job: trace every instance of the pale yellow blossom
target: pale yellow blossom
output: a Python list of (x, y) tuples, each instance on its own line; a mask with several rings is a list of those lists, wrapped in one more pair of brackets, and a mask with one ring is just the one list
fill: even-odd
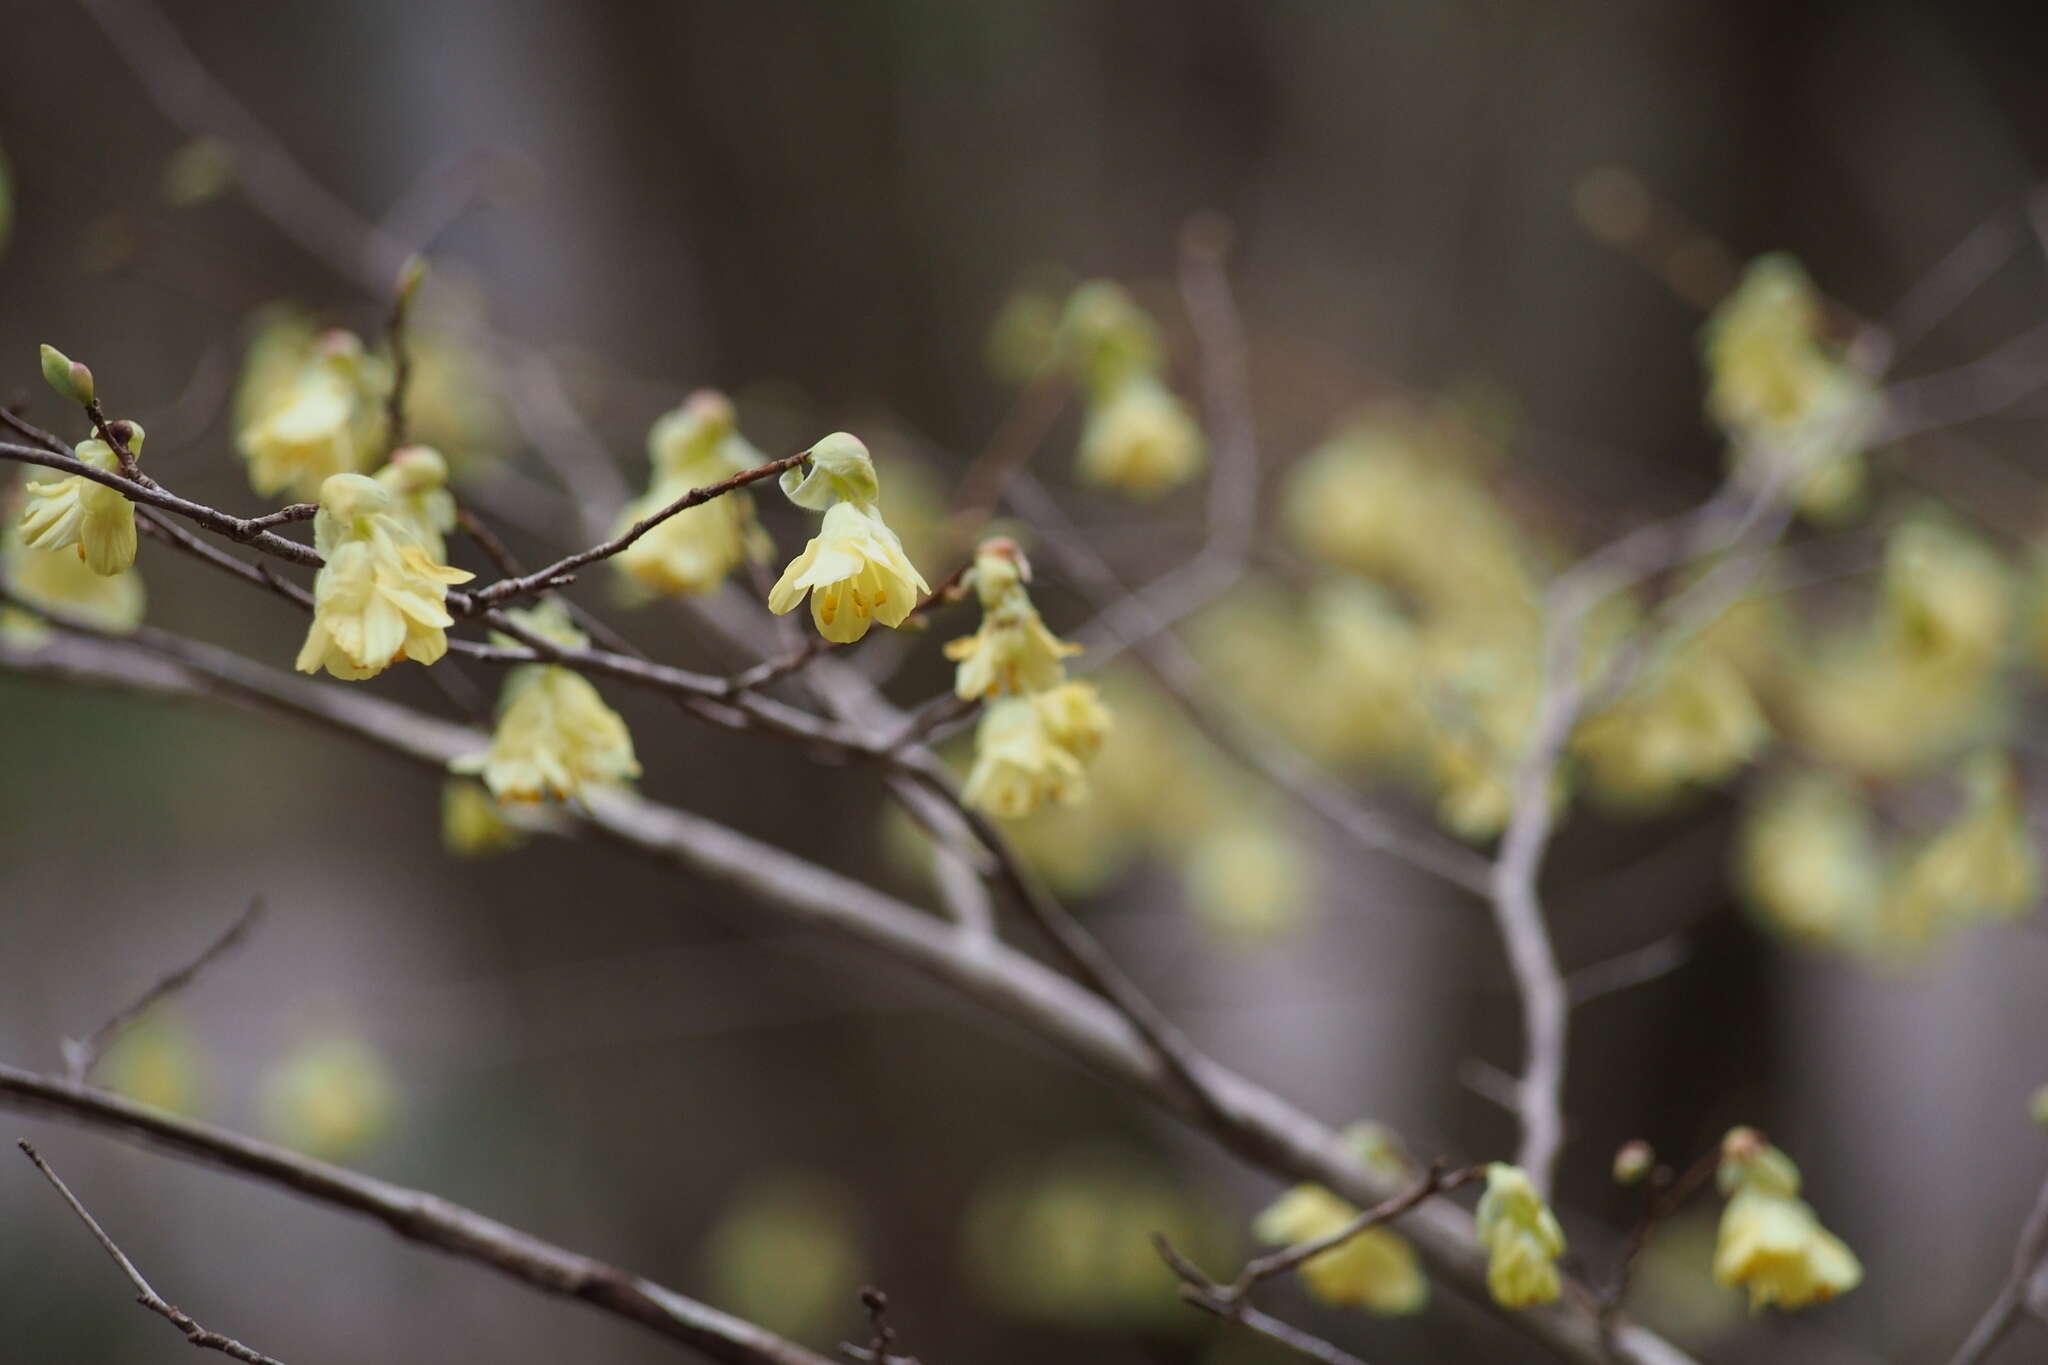
[(951, 640), (944, 648), (946, 658), (957, 661), (955, 693), (963, 699), (1042, 692), (1057, 686), (1065, 678), (1063, 659), (1081, 652), (1079, 646), (1058, 639), (1044, 625), (1027, 591), (1029, 565), (1012, 540), (1000, 538), (983, 543), (967, 576), (983, 607), (983, 621), (976, 634)]
[(315, 335), (305, 323), (289, 318), (263, 329), (252, 343), (237, 404), (237, 446), (247, 463), (251, 486), (265, 497), (287, 492), (311, 499), (331, 475), (360, 472), (372, 462), (384, 439), (383, 392), (389, 381), (382, 364), (365, 355), (360, 340), (345, 331)]
[(449, 475), (446, 461), (438, 451), (422, 445), (408, 445), (392, 452), (389, 462), (373, 476), (392, 496), (391, 513), (405, 524), (431, 559), (441, 563), (447, 559), (445, 537), (456, 525), (457, 511), (454, 497), (447, 487)]
[[(1413, 1247), (1402, 1235), (1382, 1225), (1365, 1229), (1303, 1263), (1298, 1272), (1311, 1295), (1332, 1306), (1360, 1308), (1379, 1315), (1405, 1315), (1421, 1311), (1428, 1302), (1428, 1285)], [(1360, 1210), (1323, 1186), (1305, 1183), (1292, 1188), (1259, 1214), (1252, 1225), (1254, 1234), (1263, 1242), (1291, 1245), (1333, 1235), (1356, 1217)]]
[(1135, 375), (1092, 403), (1083, 429), (1077, 458), (1082, 479), (1141, 497), (1155, 497), (1188, 481), (1202, 470), (1205, 454), (1202, 433), (1184, 404), (1155, 376), (1148, 373)]
[[(618, 571), (633, 591), (666, 595), (710, 592), (762, 545), (749, 495), (741, 489), (664, 518), (614, 559)], [(647, 437), (653, 475), (647, 492), (623, 509), (613, 530), (616, 534), (667, 507), (695, 489), (715, 484), (738, 472), (765, 462), (762, 453), (738, 434), (733, 407), (723, 395), (707, 390), (692, 394), (683, 404), (656, 420)]]
[[(30, 606), (50, 610), (104, 631), (127, 634), (141, 624), (146, 598), (139, 572), (134, 570), (110, 576), (97, 573), (76, 553), (68, 550), (51, 551), (30, 549), (10, 530), (0, 551), (0, 578), (9, 592)], [(48, 627), (31, 613), (0, 607), (0, 638), (25, 646), (39, 645), (48, 635)]]
[(814, 625), (824, 639), (844, 644), (860, 639), (875, 621), (887, 627), (900, 626), (930, 589), (874, 506), (879, 486), (864, 444), (847, 433), (835, 433), (811, 448), (811, 469), (785, 471), (783, 491), (800, 505), (825, 512), (819, 533), (787, 567), (770, 592), (769, 607), (777, 615), (791, 611), (808, 592)]
[(1715, 1282), (1727, 1287), (1746, 1287), (1753, 1312), (1773, 1303), (1786, 1310), (1826, 1301), (1857, 1286), (1862, 1278), (1861, 1264), (1845, 1243), (1822, 1227), (1812, 1208), (1799, 1198), (1800, 1176), (1796, 1166), (1752, 1129), (1736, 1128), (1724, 1140), (1717, 1182), (1729, 1199), (1722, 1216), (1713, 1267)]
[(1067, 803), (1082, 800), (1087, 790), (1082, 761), (1054, 738), (1039, 707), (1029, 697), (1003, 697), (988, 703), (977, 727), (974, 762), (962, 790), (962, 799), (976, 808), (1005, 819), (1018, 819), (1049, 803)]
[(486, 751), (456, 759), (449, 767), (456, 773), (480, 775), (495, 800), (510, 802), (575, 799), (589, 786), (619, 785), (641, 774), (625, 721), (605, 703), (591, 682), (565, 666), (537, 663), (516, 668), (505, 682), (491, 745)]
[[(79, 474), (53, 482), (31, 481), (26, 484), (19, 524), (22, 544), (30, 550), (57, 551), (69, 549), (96, 574), (111, 576), (123, 573), (133, 565), (138, 545), (134, 506), (121, 492)], [(76, 458), (93, 468), (111, 474), (120, 472), (119, 458), (111, 447), (99, 439), (87, 439), (76, 445)], [(126, 441), (131, 453), (139, 454), (143, 439), (142, 427), (130, 422)]]
[(1565, 1238), (1557, 1220), (1520, 1167), (1496, 1162), (1487, 1166), (1487, 1187), (1476, 1208), (1477, 1235), (1489, 1254), (1487, 1282), (1494, 1299), (1506, 1308), (1524, 1308), (1557, 1300), (1562, 1282), (1555, 1262), (1565, 1251)]
[(418, 543), (410, 529), (391, 513), (391, 494), (375, 480), (359, 475), (338, 473), (323, 483), (315, 529), (316, 545), (327, 562), (315, 578), (315, 615), (295, 667), (308, 674), (324, 668), (336, 677), (353, 680), (370, 678), (404, 657), (429, 665), (446, 653), (446, 629), (454, 623), (445, 606), (447, 586), (471, 580), (472, 574), (435, 562)]

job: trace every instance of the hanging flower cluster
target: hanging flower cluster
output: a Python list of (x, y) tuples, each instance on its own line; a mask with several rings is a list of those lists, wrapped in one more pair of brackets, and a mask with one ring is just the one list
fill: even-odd
[(1080, 647), (1056, 638), (1044, 625), (1028, 593), (1030, 565), (1013, 539), (999, 537), (983, 541), (964, 580), (976, 593), (984, 614), (979, 631), (948, 643), (945, 656), (957, 662), (955, 692), (961, 699), (987, 702), (976, 732), (975, 760), (963, 788), (963, 800), (1004, 819), (1019, 819), (1048, 804), (1079, 802), (1088, 792), (1083, 767), (1100, 749), (1110, 727), (1109, 714), (1092, 685), (1066, 681), (1064, 659), (1080, 652)]

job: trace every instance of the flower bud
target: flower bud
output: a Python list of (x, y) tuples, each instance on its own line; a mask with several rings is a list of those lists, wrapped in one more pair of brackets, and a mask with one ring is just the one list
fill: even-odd
[(415, 254), (408, 257), (401, 267), (395, 284), (395, 297), (399, 307), (409, 306), (422, 283), (426, 270), (426, 261), (422, 255)]
[(96, 399), (93, 373), (83, 364), (72, 360), (52, 346), (44, 343), (40, 349), (41, 370), (46, 382), (56, 393), (82, 406), (88, 406)]
[(1623, 1186), (1632, 1186), (1641, 1182), (1655, 1166), (1656, 1156), (1654, 1149), (1647, 1143), (1637, 1138), (1623, 1143), (1616, 1151), (1613, 1162), (1612, 1175), (1616, 1184)]
[(809, 450), (807, 463), (785, 470), (779, 482), (786, 496), (797, 505), (815, 511), (828, 510), (834, 501), (847, 501), (863, 507), (873, 503), (879, 495), (878, 481), (871, 456), (863, 442), (848, 432), (835, 432), (822, 439)]

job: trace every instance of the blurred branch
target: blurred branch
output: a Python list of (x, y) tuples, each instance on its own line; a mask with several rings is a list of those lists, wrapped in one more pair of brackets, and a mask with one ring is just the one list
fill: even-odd
[(193, 960), (160, 978), (136, 1000), (116, 1013), (84, 1040), (66, 1038), (61, 1042), (68, 1078), (76, 1085), (85, 1085), (99, 1059), (141, 1016), (164, 999), (186, 988), (209, 966), (235, 948), (259, 920), (265, 907), (261, 895), (252, 898), (240, 915)]
[(1978, 1365), (2004, 1338), (2027, 1308), (2030, 1282), (2048, 1260), (2048, 1183), (2043, 1184), (2033, 1209), (2021, 1231), (2008, 1278), (1955, 1354), (1949, 1360), (1948, 1365)]
[[(1362, 1206), (1402, 1193), (1348, 1149), (1335, 1132), (1243, 1077), (1203, 1057), (1195, 1064), (1215, 1110), (1203, 1114), (1130, 1020), (1102, 998), (1008, 945), (977, 935), (767, 843), (620, 789), (594, 792), (574, 818), (597, 839), (735, 888), (799, 922), (836, 932), (950, 987), (1055, 1044), (1103, 1074), (1193, 1122), (1243, 1159), (1287, 1179), (1317, 1181)], [(0, 668), (87, 684), (114, 685), (174, 696), (224, 700), (309, 722), (440, 771), (450, 758), (481, 748), (483, 736), (363, 692), (301, 681), (198, 642), (181, 642), (175, 655), (141, 643), (65, 633), (34, 649), (0, 642)], [(1643, 1328), (1621, 1323), (1607, 1340), (1582, 1288), (1558, 1304), (1504, 1315), (1504, 1321), (1576, 1362), (1682, 1365), (1691, 1358)], [(1484, 1299), (1485, 1261), (1466, 1211), (1445, 1200), (1426, 1200), (1411, 1211), (1404, 1229), (1437, 1274)], [(185, 1126), (107, 1097), (11, 1069), (0, 1069), (0, 1097), (86, 1115), (99, 1124), (161, 1138), (190, 1133)], [(545, 1287), (586, 1297), (588, 1263), (573, 1257), (578, 1272), (564, 1289), (560, 1259), (499, 1267)], [(624, 1313), (676, 1334), (659, 1296), (639, 1281), (639, 1299), (605, 1280)], [(436, 1245), (471, 1254), (461, 1229), (478, 1216), (464, 1212), (431, 1226)], [(381, 1217), (426, 1196), (363, 1205), (359, 1187), (339, 1201)], [(263, 1154), (255, 1171), (304, 1189), (272, 1163), (273, 1150), (231, 1139)], [(333, 1168), (316, 1167), (326, 1183)]]
[(597, 1260), (566, 1250), (432, 1194), (392, 1184), (221, 1129), (180, 1118), (98, 1090), (0, 1063), (0, 1103), (97, 1129), (192, 1160), (279, 1185), (313, 1201), (380, 1221), (400, 1237), (489, 1267), (539, 1290), (580, 1300), (691, 1346), (724, 1365), (828, 1365), (825, 1358), (754, 1325)]
[(284, 1365), (277, 1360), (222, 1334), (204, 1328), (186, 1313), (163, 1299), (33, 1146), (27, 1140), (19, 1140), (16, 1145), (49, 1182), (137, 1291), (137, 1301), (148, 1310), (162, 1317), (178, 1329), (192, 1346), (219, 1352), (248, 1365)]

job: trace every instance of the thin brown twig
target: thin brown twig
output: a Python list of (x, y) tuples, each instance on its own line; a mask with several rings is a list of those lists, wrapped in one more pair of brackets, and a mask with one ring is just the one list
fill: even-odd
[(137, 1303), (174, 1325), (194, 1347), (216, 1351), (248, 1365), (284, 1365), (280, 1361), (220, 1333), (202, 1327), (191, 1316), (162, 1298), (30, 1142), (24, 1139), (17, 1142), (18, 1147), (49, 1182), (137, 1291)]
[(530, 574), (500, 580), (468, 594), (472, 611), (484, 611), (513, 598), (561, 586), (571, 580), (576, 570), (619, 553), (674, 515), (805, 463), (810, 453), (804, 450), (743, 471), (713, 484), (689, 490), (662, 508), (637, 521), (616, 536), (565, 557)]
[(1603, 1317), (1610, 1318), (1618, 1311), (1631, 1283), (1641, 1257), (1657, 1227), (1677, 1213), (1716, 1174), (1721, 1158), (1719, 1147), (1704, 1152), (1676, 1178), (1669, 1167), (1659, 1165), (1650, 1174), (1643, 1213), (1631, 1230), (1613, 1283), (1601, 1297), (1600, 1310)]
[(1977, 1365), (2000, 1343), (2027, 1309), (2029, 1284), (2048, 1259), (2048, 1182), (2044, 1182), (2035, 1204), (2020, 1233), (2008, 1275), (1992, 1301), (1947, 1365)]
[(115, 1042), (141, 1017), (160, 1002), (188, 987), (203, 971), (235, 948), (262, 917), (264, 909), (263, 896), (253, 896), (242, 912), (195, 958), (158, 979), (138, 998), (114, 1014), (85, 1039), (62, 1039), (61, 1049), (65, 1059), (67, 1077), (76, 1085), (85, 1085), (95, 1065)]

